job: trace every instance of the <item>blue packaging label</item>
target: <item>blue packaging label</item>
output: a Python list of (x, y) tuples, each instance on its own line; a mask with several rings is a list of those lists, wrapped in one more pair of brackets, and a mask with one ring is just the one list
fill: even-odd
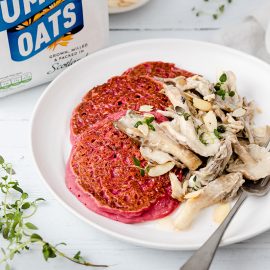
[[(80, 31), (84, 27), (83, 16), (82, 0), (57, 0), (51, 1), (39, 0), (27, 0), (21, 1), (20, 2), (34, 3), (43, 2), (39, 7), (34, 5), (33, 7), (35, 11), (31, 10), (30, 14), (39, 14), (36, 12), (45, 11), (41, 12), (37, 20), (32, 19), (30, 18), (31, 23), (27, 24), (22, 24), (28, 18), (19, 16), (21, 21), (19, 24), (17, 19), (16, 22), (16, 26), (14, 26), (12, 22), (9, 26), (3, 22), (4, 17), (3, 12), (0, 12), (0, 29), (6, 29), (7, 33), (11, 57), (15, 61), (24, 61), (34, 56), (62, 37), (67, 33)], [(44, 10), (43, 4), (52, 3)], [(14, 1), (10, 1), (8, 3), (15, 8)], [(0, 0), (0, 3), (4, 1)]]
[(28, 19), (35, 14), (36, 14), (54, 2), (56, 1), (54, 0), (0, 0), (0, 32), (11, 28)]

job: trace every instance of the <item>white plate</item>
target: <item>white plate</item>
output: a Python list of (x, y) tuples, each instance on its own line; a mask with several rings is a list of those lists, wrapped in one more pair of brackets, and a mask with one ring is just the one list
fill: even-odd
[[(134, 42), (118, 45), (95, 53), (77, 63), (63, 73), (49, 85), (36, 106), (32, 120), (31, 135), (31, 142), (34, 159), (41, 176), (49, 188), (63, 204), (79, 218), (109, 234), (138, 245), (162, 249), (188, 250), (198, 248), (209, 236), (217, 226), (212, 220), (213, 209), (207, 209), (202, 212), (190, 230), (182, 232), (166, 230), (157, 226), (157, 222), (133, 225), (128, 225), (117, 222), (98, 215), (85, 208), (68, 190), (65, 185), (65, 165), (70, 148), (69, 137), (69, 123), (72, 110), (79, 103), (82, 96), (91, 88), (106, 81), (110, 77), (120, 74), (128, 68), (145, 61), (159, 60), (176, 63), (180, 67), (204, 75), (211, 80), (215, 80), (218, 73), (223, 70), (232, 70), (237, 74), (239, 91), (250, 99), (255, 99), (263, 110), (263, 114), (258, 119), (258, 124), (266, 123), (270, 115), (270, 91), (269, 86), (270, 66), (263, 62), (249, 55), (221, 46), (196, 41), (173, 39), (161, 39)], [(248, 198), (234, 219), (223, 239), (223, 245), (234, 243), (254, 236), (270, 228), (270, 196), (262, 198)]]
[(150, 1), (148, 0), (138, 0), (137, 2), (129, 6), (125, 7), (109, 7), (109, 13), (112, 14), (122, 13), (130, 11), (138, 8), (144, 5)]

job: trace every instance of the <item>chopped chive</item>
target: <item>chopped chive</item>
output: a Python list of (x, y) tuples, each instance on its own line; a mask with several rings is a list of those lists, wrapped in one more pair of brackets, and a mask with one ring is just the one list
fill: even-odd
[(217, 20), (218, 19), (218, 15), (216, 14), (214, 14), (212, 15), (213, 19)]

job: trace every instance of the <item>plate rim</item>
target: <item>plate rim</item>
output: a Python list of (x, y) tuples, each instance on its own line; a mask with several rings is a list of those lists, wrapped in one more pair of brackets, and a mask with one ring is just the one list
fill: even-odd
[[(41, 171), (35, 156), (34, 143), (34, 132), (35, 120), (39, 107), (46, 96), (51, 90), (56, 82), (63, 76), (72, 71), (72, 69), (94, 57), (104, 54), (112, 50), (135, 45), (141, 45), (154, 42), (180, 42), (195, 43), (198, 45), (213, 47), (226, 51), (254, 61), (270, 70), (270, 65), (266, 62), (256, 57), (241, 51), (221, 45), (209, 42), (188, 39), (176, 38), (155, 38), (151, 39), (145, 39), (126, 42), (111, 46), (108, 47), (95, 52), (77, 62), (62, 72), (51, 82), (47, 86), (36, 103), (32, 112), (30, 123), (30, 137), (29, 135), (31, 157), (32, 157), (34, 163), (39, 176), (42, 181), (51, 193), (57, 200), (62, 205), (77, 217), (95, 228), (107, 234), (116, 238), (132, 244), (139, 245), (144, 247), (162, 250), (194, 250), (200, 247), (200, 245), (192, 244), (179, 245), (173, 244), (168, 244), (153, 242), (137, 239), (133, 237), (120, 234), (95, 223), (80, 214), (74, 209), (62, 200), (46, 180)], [(264, 226), (259, 230), (255, 231), (252, 233), (247, 233), (240, 236), (232, 236), (221, 242), (221, 246), (226, 246), (252, 238), (270, 229), (270, 224)]]

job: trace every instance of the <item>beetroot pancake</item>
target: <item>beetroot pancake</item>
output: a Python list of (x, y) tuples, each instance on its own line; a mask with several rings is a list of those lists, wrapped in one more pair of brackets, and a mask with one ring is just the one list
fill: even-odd
[(71, 120), (71, 140), (90, 126), (103, 119), (110, 114), (121, 111), (124, 111), (130, 109), (138, 110), (141, 105), (151, 105), (155, 109), (161, 109), (163, 110), (170, 105), (170, 103), (165, 95), (160, 92), (163, 87), (162, 84), (149, 77), (144, 76), (140, 77), (119, 76), (111, 79), (105, 84), (95, 87), (86, 94), (83, 100), (74, 111)]
[(157, 177), (141, 176), (138, 168), (134, 167), (133, 156), (140, 160), (142, 166), (146, 166), (146, 162), (142, 157), (140, 153), (139, 148), (132, 139), (114, 127), (113, 121), (119, 118), (122, 114), (116, 114), (89, 128), (78, 137), (75, 143), (71, 154), (70, 161), (67, 165), (66, 181), (69, 188), (78, 198), (82, 202), (91, 210), (106, 217), (126, 223), (134, 223), (157, 219), (165, 216), (171, 213), (179, 204), (179, 202), (171, 198), (171, 186), (168, 174)]
[(176, 64), (163, 62), (157, 61), (159, 62), (146, 62), (138, 65), (125, 71), (123, 75), (127, 75), (135, 77), (144, 75), (148, 75), (152, 77), (171, 78), (172, 78), (179, 76), (192, 77), (194, 74), (188, 71), (179, 68), (174, 65)]

